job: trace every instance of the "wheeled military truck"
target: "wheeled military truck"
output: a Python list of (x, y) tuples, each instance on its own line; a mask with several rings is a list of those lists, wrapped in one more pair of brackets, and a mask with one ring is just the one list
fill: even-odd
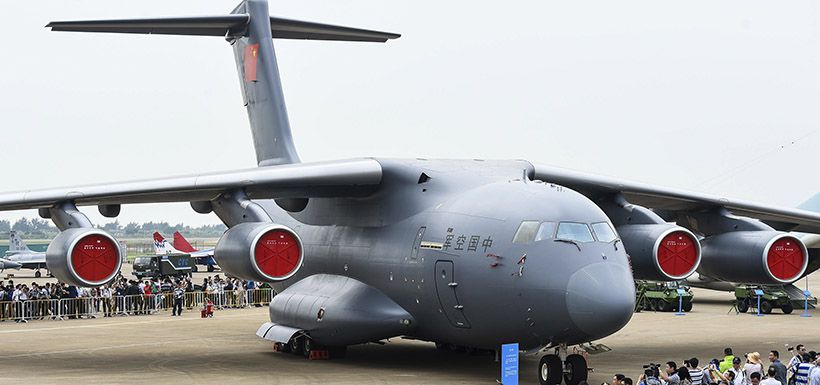
[(192, 266), (194, 262), (189, 254), (171, 254), (169, 255), (161, 255), (141, 256), (136, 258), (133, 263), (133, 274), (138, 278), (159, 278), (171, 276), (182, 277), (190, 276), (193, 271)]
[(636, 281), (636, 311), (646, 310), (667, 312), (672, 311), (677, 311), (680, 305), (681, 297), (678, 292), (678, 289), (683, 290), (682, 301), (682, 311), (687, 312), (692, 311), (693, 305), (692, 300), (694, 295), (688, 286), (681, 285), (677, 282), (656, 282)]

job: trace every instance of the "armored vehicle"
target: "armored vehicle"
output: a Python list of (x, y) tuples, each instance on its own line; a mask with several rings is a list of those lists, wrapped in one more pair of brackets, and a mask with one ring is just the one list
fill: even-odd
[(682, 310), (688, 312), (692, 310), (693, 306), (692, 302), (693, 296), (692, 292), (687, 286), (681, 285), (677, 282), (658, 282), (636, 281), (636, 311), (647, 310), (668, 312), (678, 310), (681, 305), (681, 299), (677, 289), (683, 290), (682, 301)]

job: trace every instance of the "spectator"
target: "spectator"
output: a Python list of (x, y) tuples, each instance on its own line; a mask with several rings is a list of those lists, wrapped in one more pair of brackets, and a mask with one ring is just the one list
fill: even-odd
[(744, 365), (743, 370), (746, 378), (746, 382), (748, 385), (751, 381), (751, 373), (758, 373), (762, 379), (763, 370), (763, 366), (761, 360), (760, 353), (756, 352), (752, 353), (748, 353), (746, 356), (747, 363)]
[(112, 299), (112, 291), (109, 285), (104, 285), (100, 291), (100, 298), (102, 302), (102, 306), (104, 317), (111, 317)]
[(691, 385), (693, 384), (692, 379), (686, 366), (683, 366), (677, 370), (677, 374), (679, 378), (680, 385)]
[(778, 373), (776, 367), (773, 365), (768, 368), (767, 374), (767, 378), (761, 381), (759, 385), (783, 385), (783, 383), (778, 380), (777, 377)]
[(804, 344), (798, 344), (792, 352), (793, 355), (789, 362), (787, 366), (787, 370), (790, 375), (788, 382), (789, 385), (793, 385), (795, 384), (797, 368), (800, 363), (802, 362), (801, 357), (802, 353), (807, 353)]
[(680, 378), (678, 374), (677, 368), (677, 364), (673, 361), (667, 362), (664, 370), (660, 371), (660, 378), (669, 385), (680, 385)]
[(175, 288), (173, 292), (173, 303), (172, 316), (181, 316), (182, 309), (183, 299), (185, 293), (182, 284), (178, 284)]
[(719, 369), (721, 373), (725, 373), (728, 370), (733, 367), (733, 362), (735, 358), (731, 347), (724, 348), (724, 357), (723, 361), (719, 364)]
[(801, 363), (797, 365), (797, 368), (795, 376), (795, 385), (808, 385), (809, 376), (812, 369), (814, 365), (812, 364), (811, 357), (809, 353), (802, 353), (801, 356)]
[[(780, 382), (780, 385), (786, 385), (786, 377), (787, 369), (785, 365), (780, 361), (780, 353), (776, 350), (771, 350), (768, 356), (768, 358), (771, 363), (769, 370), (769, 377), (775, 379)], [(772, 369), (775, 369), (775, 375), (770, 374)], [(778, 385), (770, 382), (763, 385)], [(765, 384), (766, 380), (763, 381)]]
[(622, 382), (622, 385), (634, 385), (633, 382), (632, 378), (628, 377), (625, 377)]
[(612, 379), (612, 381), (611, 385), (623, 385), (623, 381), (625, 377), (626, 379), (625, 375), (621, 374), (615, 374)]
[(704, 371), (698, 366), (699, 362), (698, 358), (694, 357), (686, 361), (686, 367), (688, 371), (689, 376), (691, 377), (692, 385), (702, 385), (703, 383)]
[(760, 385), (762, 375), (758, 372), (752, 372), (750, 376), (750, 384), (753, 385)]

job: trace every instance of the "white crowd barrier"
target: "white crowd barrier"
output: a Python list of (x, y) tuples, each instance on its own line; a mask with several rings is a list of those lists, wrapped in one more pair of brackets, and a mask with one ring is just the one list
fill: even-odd
[[(0, 301), (0, 321), (24, 321), (50, 319), (57, 320), (83, 318), (94, 318), (106, 316), (125, 316), (147, 314), (152, 314), (163, 311), (170, 311), (174, 304), (173, 294), (169, 291), (156, 294), (142, 295), (114, 296), (110, 298), (90, 297), (54, 299), (42, 299), (22, 301)], [(183, 299), (183, 308), (189, 310), (203, 307), (209, 298), (217, 309), (232, 308), (241, 308), (268, 305), (274, 296), (273, 289), (260, 289), (248, 290), (244, 289), (217, 293), (195, 292), (186, 292)]]

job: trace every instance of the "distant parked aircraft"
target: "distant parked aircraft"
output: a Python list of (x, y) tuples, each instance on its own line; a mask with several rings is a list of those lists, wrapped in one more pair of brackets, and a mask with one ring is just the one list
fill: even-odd
[(41, 277), (40, 269), (46, 269), (46, 253), (32, 250), (28, 247), (23, 239), (19, 236), (17, 232), (12, 230), (9, 234), (9, 249), (6, 253), (2, 263), (4, 267), (0, 266), (0, 269), (9, 268), (18, 268), (34, 269), (36, 278)]
[(174, 232), (174, 241), (172, 246), (158, 231), (153, 234), (156, 255), (179, 254), (188, 254), (196, 260), (196, 264), (206, 265), (209, 272), (215, 271), (216, 262), (213, 257), (214, 253), (214, 249), (204, 250), (197, 250), (191, 246), (189, 242), (178, 232)]

